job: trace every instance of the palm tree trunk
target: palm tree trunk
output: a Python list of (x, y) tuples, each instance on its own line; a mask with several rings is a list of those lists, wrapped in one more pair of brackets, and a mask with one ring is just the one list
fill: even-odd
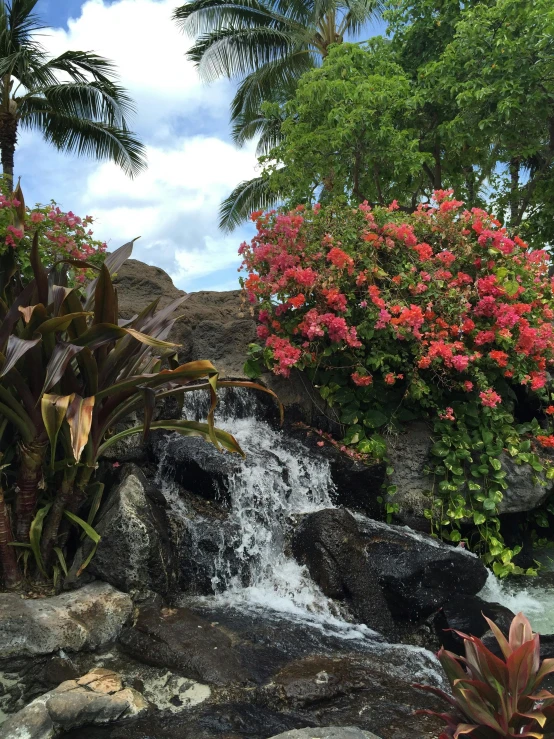
[(16, 490), (16, 536), (18, 542), (27, 542), (29, 538), (29, 530), (36, 510), (39, 486), (42, 481), (42, 469), (46, 448), (46, 444), (37, 441), (20, 445), (20, 466)]
[(3, 574), (4, 584), (7, 589), (12, 589), (18, 586), (22, 582), (21, 572), (19, 568), (15, 548), (9, 544), (14, 541), (9, 514), (4, 497), (4, 491), (0, 487), (0, 558)]
[(9, 189), (13, 189), (14, 163), (14, 156), (17, 140), (17, 134), (18, 120), (16, 115), (17, 105), (15, 101), (10, 98), (11, 86), (11, 79), (9, 74), (3, 78), (2, 104), (0, 114), (0, 149), (3, 172)]

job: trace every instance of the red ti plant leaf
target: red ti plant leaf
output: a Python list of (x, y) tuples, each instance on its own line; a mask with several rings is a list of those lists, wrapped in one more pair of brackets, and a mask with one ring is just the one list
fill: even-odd
[(84, 349), (84, 347), (63, 342), (59, 342), (55, 347), (52, 353), (46, 369), (46, 375), (43, 392), (47, 392), (62, 378), (69, 363), (73, 357)]
[(92, 417), (95, 400), (94, 396), (83, 398), (80, 395), (74, 394), (67, 411), (66, 417), (70, 427), (72, 448), (73, 454), (76, 462), (79, 462), (83, 450), (88, 440), (92, 422)]
[(21, 339), (12, 334), (9, 337), (5, 354), (5, 361), (0, 372), (0, 378), (6, 375), (26, 353), (40, 343), (41, 337), (31, 340), (27, 340)]
[(514, 650), (520, 647), (524, 643), (532, 640), (533, 634), (530, 623), (526, 617), (520, 612), (512, 621), (509, 632), (509, 641), (510, 647)]

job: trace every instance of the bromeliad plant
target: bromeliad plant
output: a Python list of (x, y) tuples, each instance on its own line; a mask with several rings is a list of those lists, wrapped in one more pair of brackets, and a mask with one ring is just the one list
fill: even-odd
[[(232, 435), (214, 427), (213, 417), (218, 387), (241, 386), (262, 388), (252, 383), (220, 382), (217, 371), (209, 361), (198, 361), (180, 365), (175, 355), (176, 345), (166, 341), (183, 296), (159, 311), (156, 300), (132, 320), (118, 324), (117, 294), (110, 277), (132, 252), (132, 241), (109, 256), (101, 267), (98, 276), (83, 296), (78, 288), (55, 284), (61, 273), (55, 263), (48, 272), (41, 261), (36, 231), (29, 257), (34, 277), (26, 286), (9, 250), (0, 259), (0, 280), (3, 288), (0, 303), (0, 447), (3, 483), (0, 487), (0, 556), (5, 586), (14, 587), (22, 581), (21, 563), (33, 562), (44, 577), (67, 570), (67, 544), (70, 525), (78, 525), (96, 544), (99, 538), (91, 524), (100, 502), (102, 486), (93, 480), (99, 458), (108, 448), (130, 434), (141, 433), (145, 438), (152, 429), (167, 429), (188, 436), (198, 436), (228, 451), (243, 454)], [(212, 402), (207, 424), (180, 419), (154, 420), (158, 400), (200, 389), (210, 392)], [(137, 411), (143, 415), (142, 422), (114, 433), (119, 424)], [(78, 515), (86, 500), (92, 501), (87, 522)], [(93, 265), (65, 257), (74, 267), (91, 269)]]
[[(530, 465), (535, 473), (554, 474), (536, 452), (544, 445), (554, 445), (554, 437), (542, 432), (538, 423), (518, 424), (514, 418), (515, 388), (535, 396), (549, 414), (553, 412), (547, 372), (554, 362), (554, 312), (553, 281), (549, 276), (550, 254), (543, 250), (532, 250), (517, 236), (510, 235), (493, 216), (479, 209), (466, 210), (450, 191), (436, 191), (433, 202), (421, 204), (413, 214), (402, 213), (395, 202), (390, 207), (350, 206), (340, 203), (309, 209), (300, 206), (289, 213), (252, 214), (259, 231), (250, 244), (242, 244), (245, 293), (257, 312), (259, 343), (252, 346), (247, 371), (254, 377), (264, 364), (286, 378), (293, 367), (307, 372), (324, 399), (337, 409), (345, 430), (344, 444), (359, 453), (382, 459), (387, 453), (382, 430), (397, 431), (404, 422), (425, 417), (434, 425), (435, 435), (431, 464), (434, 480), (428, 511), (436, 534), (456, 544), (465, 535), (468, 546), (481, 553), (499, 576), (518, 571), (511, 560), (517, 550), (504, 546), (497, 511), (507, 485), (500, 458), (505, 449), (516, 464)], [(388, 513), (395, 511), (394, 498), (388, 497)]]
[(554, 672), (554, 659), (545, 659), (541, 665), (539, 635), (533, 633), (529, 621), (520, 612), (512, 622), (507, 640), (493, 621), (486, 619), (495, 636), (502, 654), (502, 658), (497, 657), (476, 637), (456, 632), (464, 640), (465, 658), (441, 649), (438, 657), (451, 685), (452, 696), (435, 687), (419, 685), (413, 686), (437, 694), (455, 709), (453, 714), (442, 713), (426, 710), (417, 712), (437, 716), (448, 725), (439, 739), (457, 739), (461, 736), (471, 736), (477, 739), (492, 739), (524, 737), (543, 739), (554, 736), (554, 694), (539, 688), (546, 676)]

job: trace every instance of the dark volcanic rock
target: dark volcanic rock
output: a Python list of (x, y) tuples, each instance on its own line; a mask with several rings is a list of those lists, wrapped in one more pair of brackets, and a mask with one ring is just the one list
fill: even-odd
[(82, 729), (64, 734), (62, 739), (249, 739), (263, 739), (292, 728), (310, 726), (314, 726), (313, 722), (285, 712), (279, 712), (260, 705), (238, 701), (194, 708), (187, 712), (186, 717), (155, 714), (128, 724), (112, 727)]
[(182, 608), (162, 609), (148, 605), (140, 608), (133, 626), (123, 631), (120, 637), (120, 644), (123, 650), (135, 658), (149, 665), (167, 667), (178, 672), (184, 676), (209, 684), (222, 685), (248, 682), (249, 675), (234, 648), (232, 639), (221, 629), (187, 609)]
[[(141, 471), (133, 464), (123, 470), (123, 481), (111, 491), (95, 524), (95, 529), (102, 536), (95, 554), (86, 572), (108, 582), (123, 591), (138, 594), (154, 592), (166, 597), (173, 591), (176, 579), (176, 561), (169, 533), (170, 528), (165, 508), (165, 499), (146, 479)], [(77, 583), (76, 572), (89, 553), (92, 544), (87, 538), (76, 556), (70, 573), (69, 584), (73, 579)]]
[(481, 638), (490, 630), (484, 616), (492, 620), (507, 637), (511, 622), (516, 614), (500, 604), (487, 602), (476, 596), (460, 595), (449, 600), (434, 617), (434, 623), (437, 635), (442, 645), (448, 650), (463, 655), (463, 640), (451, 630), (455, 630)]
[[(418, 620), (429, 616), (456, 594), (474, 595), (482, 589), (487, 577), (487, 570), (478, 559), (463, 550), (450, 547), (401, 527), (392, 526), (359, 516), (355, 518), (344, 509), (330, 509), (306, 515), (293, 535), (293, 551), (296, 558), (307, 565), (313, 578), (329, 597), (347, 600), (356, 616), (365, 623), (374, 628), (385, 619), (385, 629), (388, 624), (388, 610), (395, 618)], [(386, 611), (383, 607), (383, 602), (389, 603)]]
[(373, 567), (373, 562), (368, 559), (363, 538), (355, 518), (346, 509), (329, 509), (306, 515), (294, 534), (292, 546), (294, 555), (299, 562), (307, 564), (312, 577), (327, 596), (339, 599), (347, 599), (356, 617), (368, 626), (384, 634), (391, 633), (393, 629), (392, 618), (386, 601), (381, 590), (378, 571)]

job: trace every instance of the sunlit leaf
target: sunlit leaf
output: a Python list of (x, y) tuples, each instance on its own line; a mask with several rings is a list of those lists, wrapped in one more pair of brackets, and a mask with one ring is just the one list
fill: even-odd
[(5, 361), (0, 372), (0, 378), (6, 375), (25, 354), (39, 344), (41, 340), (41, 337), (30, 340), (21, 339), (13, 334), (9, 336), (7, 347), (5, 353)]
[(79, 462), (83, 450), (88, 440), (92, 422), (92, 416), (95, 400), (94, 396), (83, 398), (80, 395), (74, 394), (67, 411), (66, 416), (70, 428), (72, 449), (75, 460)]
[(49, 438), (51, 450), (51, 466), (54, 466), (57, 439), (61, 426), (66, 415), (69, 404), (72, 399), (72, 395), (63, 396), (52, 394), (43, 394), (41, 400), (41, 412), (43, 421)]

